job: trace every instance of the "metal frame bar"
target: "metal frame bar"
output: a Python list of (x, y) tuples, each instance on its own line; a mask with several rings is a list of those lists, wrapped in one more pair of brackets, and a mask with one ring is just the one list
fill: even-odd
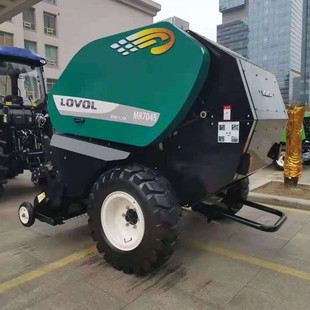
[(243, 203), (244, 205), (254, 209), (260, 210), (270, 214), (272, 214), (279, 217), (275, 224), (271, 225), (265, 225), (261, 223), (256, 222), (249, 219), (232, 214), (229, 210), (225, 210), (219, 207), (214, 207), (216, 208), (215, 212), (225, 217), (235, 221), (242, 224), (264, 232), (274, 232), (278, 231), (285, 222), (287, 219), (287, 215), (283, 212), (282, 211), (265, 206), (252, 202), (245, 200), (240, 200), (240, 203)]

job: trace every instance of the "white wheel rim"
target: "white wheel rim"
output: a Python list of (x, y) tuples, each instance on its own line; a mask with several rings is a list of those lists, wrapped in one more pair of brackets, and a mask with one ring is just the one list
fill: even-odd
[(277, 159), (277, 163), (280, 167), (284, 167), (285, 157), (286, 153), (285, 152), (281, 152), (281, 153), (278, 160)]
[(106, 197), (102, 205), (101, 212), (101, 222), (103, 230), (109, 242), (118, 249), (124, 251), (131, 251), (138, 247), (144, 237), (145, 229), (145, 222), (143, 212), (137, 201), (130, 195), (124, 192), (118, 191), (112, 193)]
[(21, 207), (19, 211), (19, 216), (20, 220), (23, 224), (27, 224), (29, 221), (29, 213), (26, 207)]

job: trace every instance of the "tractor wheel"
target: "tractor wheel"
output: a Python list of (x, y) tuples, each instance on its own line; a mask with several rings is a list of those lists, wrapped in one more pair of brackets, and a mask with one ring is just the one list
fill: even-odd
[(2, 184), (0, 184), (0, 200), (2, 197), (4, 192), (4, 188)]
[(18, 173), (16, 168), (13, 168), (8, 170), (8, 174), (7, 175), (8, 179), (13, 179), (17, 176), (19, 175), (19, 171)]
[(4, 184), (8, 183), (7, 182), (7, 168), (4, 167), (0, 165), (0, 199), (2, 198), (4, 191), (3, 183)]
[(273, 161), (275, 162), (274, 163), (278, 170), (284, 171), (282, 170), (284, 170), (284, 164), (285, 160), (286, 152), (285, 150), (282, 150), (280, 154), (278, 159)]
[(153, 170), (140, 166), (130, 166), (122, 168), (115, 168), (103, 174), (94, 185), (90, 195), (89, 216), (89, 224), (93, 238), (97, 243), (98, 252), (104, 253), (105, 260), (118, 270), (122, 270), (126, 273), (145, 274), (167, 261), (171, 256), (178, 237), (178, 222), (181, 209), (177, 201), (176, 196), (169, 182)]
[(19, 209), (18, 214), (19, 219), (22, 225), (26, 227), (29, 227), (33, 225), (35, 221), (35, 217), (34, 208), (31, 203), (27, 202), (23, 202), (25, 203), (22, 203)]

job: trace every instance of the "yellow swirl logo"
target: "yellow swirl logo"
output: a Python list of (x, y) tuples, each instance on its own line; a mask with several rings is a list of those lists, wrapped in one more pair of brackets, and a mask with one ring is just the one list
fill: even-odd
[(151, 48), (151, 54), (156, 55), (160, 55), (170, 50), (173, 46), (175, 42), (175, 36), (172, 31), (165, 28), (151, 28), (139, 32), (129, 36), (125, 39), (123, 39), (118, 42), (111, 45), (111, 48), (115, 50), (124, 56), (127, 56), (140, 50), (154, 45), (159, 43), (159, 39), (166, 44), (158, 46)]

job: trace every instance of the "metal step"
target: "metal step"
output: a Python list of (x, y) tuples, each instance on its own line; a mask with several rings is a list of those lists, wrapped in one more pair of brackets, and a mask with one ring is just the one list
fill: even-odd
[(248, 226), (261, 231), (268, 232), (274, 232), (278, 231), (288, 218), (285, 213), (279, 210), (275, 209), (256, 203), (241, 199), (241, 200), (237, 201), (241, 203), (245, 206), (265, 212), (279, 217), (279, 219), (272, 225), (267, 225), (236, 215), (231, 211), (226, 209), (221, 206), (223, 204), (214, 202), (214, 205), (210, 206), (209, 204), (206, 208), (198, 212), (204, 215), (210, 220), (215, 219), (219, 217), (225, 217), (244, 225)]

